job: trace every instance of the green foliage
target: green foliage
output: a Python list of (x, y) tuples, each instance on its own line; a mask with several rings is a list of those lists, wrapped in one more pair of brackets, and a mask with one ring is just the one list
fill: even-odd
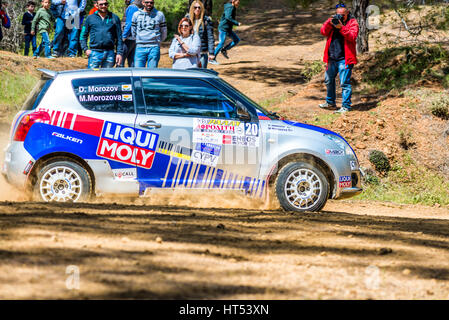
[(449, 52), (440, 46), (429, 46), (422, 45), (418, 46), (410, 46), (389, 48), (376, 52), (373, 59), (369, 63), (369, 72), (363, 73), (363, 80), (377, 89), (384, 90), (399, 89), (417, 82), (424, 79), (431, 81), (439, 82), (446, 86), (449, 86), (449, 70), (446, 65), (449, 56)]
[[(431, 114), (444, 120), (449, 120), (449, 97), (447, 92), (438, 90), (438, 91), (433, 90), (429, 88), (422, 88), (418, 89), (409, 89), (404, 91), (404, 95), (414, 102), (411, 102), (415, 108), (419, 110), (423, 113), (427, 114)], [(406, 106), (410, 107), (410, 104)]]
[(311, 124), (324, 127), (330, 126), (339, 116), (340, 118), (340, 114), (336, 113), (321, 113), (323, 114), (319, 114), (309, 123)]
[(443, 205), (449, 205), (449, 182), (441, 176), (426, 168), (419, 166), (411, 159), (410, 155), (406, 154), (401, 164), (395, 164), (387, 176), (380, 179), (378, 184), (366, 181), (363, 186), (364, 190), (362, 194), (358, 195), (356, 199), (387, 201), (398, 203), (432, 205), (436, 204)]
[(11, 119), (10, 118), (14, 116), (21, 107), (23, 103), (26, 99), (31, 90), (37, 82), (38, 78), (29, 74), (15, 74), (8, 72), (3, 71), (0, 74), (2, 81), (0, 81), (0, 113), (7, 118), (8, 123)]
[(432, 114), (435, 116), (440, 118), (444, 120), (449, 120), (449, 97), (446, 95), (440, 97), (440, 99), (433, 101), (430, 109)]
[(388, 172), (391, 168), (390, 162), (384, 153), (380, 151), (376, 150), (372, 150), (369, 154), (369, 161), (374, 165), (376, 170), (380, 172)]
[(302, 74), (305, 78), (308, 82), (309, 81), (316, 75), (320, 73), (324, 70), (324, 63), (319, 60), (316, 60), (312, 61), (306, 61), (305, 64), (303, 71), (302, 69)]

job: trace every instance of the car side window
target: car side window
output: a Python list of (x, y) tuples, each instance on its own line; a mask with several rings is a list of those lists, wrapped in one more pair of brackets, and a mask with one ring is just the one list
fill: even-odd
[(147, 114), (167, 114), (185, 116), (192, 116), (222, 118), (237, 118), (236, 108), (233, 102), (225, 96), (222, 92), (206, 82), (199, 79), (187, 78), (142, 78), (142, 85)]
[(72, 80), (72, 85), (76, 96), (80, 104), (87, 109), (92, 111), (122, 113), (134, 113), (133, 91), (132, 82), (130, 77), (109, 77), (105, 78), (90, 78), (76, 79)]

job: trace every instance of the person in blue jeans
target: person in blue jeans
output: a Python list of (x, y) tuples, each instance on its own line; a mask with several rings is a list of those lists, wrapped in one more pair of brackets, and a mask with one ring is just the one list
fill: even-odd
[(52, 10), (53, 14), (56, 18), (55, 37), (54, 35), (53, 46), (54, 55), (62, 55), (62, 48), (66, 35), (69, 42), (69, 46), (67, 50), (67, 57), (76, 57), (78, 50), (78, 44), (81, 27), (81, 14), (86, 9), (87, 0), (53, 0), (52, 5), (54, 9)]
[(32, 49), (33, 53), (36, 50), (37, 46), (36, 41), (36, 37), (35, 35), (31, 35), (31, 29), (33, 18), (34, 20), (36, 3), (32, 1), (28, 1), (27, 5), (26, 6), (27, 12), (25, 12), (22, 18), (22, 23), (20, 23), (24, 26), (25, 42), (24, 55), (27, 56), (29, 55), (30, 44), (32, 45)]
[[(224, 5), (224, 11), (222, 16), (218, 27), (219, 35), (219, 43), (215, 49), (214, 55), (215, 59), (211, 60), (211, 64), (219, 64), (215, 61), (217, 54), (221, 52), (226, 59), (229, 59), (227, 52), (239, 43), (240, 39), (235, 32), (232, 31), (233, 26), (239, 26), (242, 24), (235, 20), (236, 14), (236, 10), (239, 6), (240, 0), (232, 0)], [(233, 40), (228, 45), (224, 46), (227, 37), (229, 37)]]
[[(107, 0), (98, 0), (97, 5), (98, 11), (93, 14), (88, 16), (84, 23), (81, 33), (80, 40), (82, 49), (88, 57), (88, 68), (112, 68), (115, 64), (120, 65), (122, 61), (123, 49), (123, 45), (120, 18), (108, 10), (109, 4)], [(90, 43), (88, 48), (87, 39), (90, 38)]]
[(318, 106), (325, 109), (337, 109), (336, 102), (336, 84), (335, 79), (338, 73), (340, 77), (340, 85), (342, 89), (342, 107), (335, 112), (340, 113), (344, 113), (351, 110), (352, 101), (351, 103), (352, 88), (350, 83), (353, 66), (357, 63), (356, 52), (356, 41), (359, 31), (359, 27), (356, 19), (351, 15), (349, 11), (343, 3), (336, 4), (336, 13), (342, 17), (334, 21), (333, 17), (329, 18), (323, 25), (320, 31), (323, 36), (327, 37), (326, 45), (323, 60), (327, 65), (325, 76), (325, 82), (327, 89), (326, 101)]
[(143, 0), (142, 3), (144, 7), (143, 10), (140, 10), (135, 13), (132, 18), (132, 28), (131, 26), (132, 35), (136, 40), (135, 67), (140, 67), (157, 68), (160, 58), (160, 44), (167, 38), (167, 26), (164, 14), (154, 8), (154, 0)]
[(37, 12), (32, 22), (31, 29), (31, 35), (36, 35), (36, 29), (39, 34), (41, 34), (42, 40), (41, 44), (38, 46), (33, 55), (35, 59), (38, 58), (43, 48), (45, 48), (45, 57), (51, 59), (52, 59), (51, 52), (49, 34), (51, 27), (53, 23), (53, 17), (50, 11), (50, 0), (43, 0), (41, 4), (43, 6)]

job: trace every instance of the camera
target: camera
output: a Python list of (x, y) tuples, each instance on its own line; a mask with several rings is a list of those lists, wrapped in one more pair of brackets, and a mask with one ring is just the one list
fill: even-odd
[(340, 22), (341, 21), (343, 20), (343, 16), (339, 14), (335, 14), (332, 18), (333, 19), (331, 21), (333, 25), (338, 25)]

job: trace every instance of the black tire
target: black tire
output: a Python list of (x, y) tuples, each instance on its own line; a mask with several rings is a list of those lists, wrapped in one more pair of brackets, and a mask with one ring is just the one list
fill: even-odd
[[(48, 162), (39, 170), (34, 188), (34, 198), (39, 201), (50, 202), (54, 201), (63, 202), (82, 202), (87, 201), (91, 198), (92, 190), (92, 183), (91, 178), (86, 169), (77, 162), (66, 159), (55, 159)], [(55, 198), (51, 199), (52, 195)]]
[[(280, 204), (283, 209), (289, 211), (301, 212), (310, 211), (318, 211), (322, 209), (326, 203), (329, 196), (329, 183), (323, 171), (319, 166), (306, 162), (302, 162), (298, 161), (289, 163), (282, 168), (279, 173), (276, 180), (275, 185), (276, 194)], [(299, 182), (294, 180), (299, 178)]]

